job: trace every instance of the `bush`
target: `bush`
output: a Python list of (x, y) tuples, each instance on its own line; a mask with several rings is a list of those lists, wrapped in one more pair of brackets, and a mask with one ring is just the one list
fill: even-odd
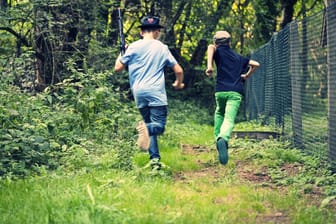
[[(118, 156), (112, 166), (130, 168), (128, 160), (132, 156), (128, 146), (135, 135), (134, 124), (137, 114), (132, 101), (127, 98), (127, 92), (121, 91), (108, 83), (109, 74), (87, 74), (74, 72), (72, 77), (57, 85), (50, 87), (43, 93), (32, 96), (22, 93), (19, 89), (9, 85), (3, 87), (0, 93), (0, 120), (2, 125), (0, 131), (0, 176), (24, 176), (34, 173), (38, 173), (41, 167), (45, 169), (54, 169), (62, 165), (69, 165), (64, 157), (71, 158), (75, 152), (86, 151), (92, 153), (92, 145), (85, 144), (90, 141), (94, 144), (110, 145)], [(85, 166), (85, 163), (77, 163), (77, 167)], [(76, 159), (86, 159), (80, 156)], [(111, 140), (116, 140), (112, 145)]]

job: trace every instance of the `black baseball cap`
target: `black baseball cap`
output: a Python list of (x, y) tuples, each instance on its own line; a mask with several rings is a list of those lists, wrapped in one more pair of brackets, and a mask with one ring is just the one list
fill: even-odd
[(147, 28), (165, 28), (161, 25), (160, 24), (160, 18), (155, 16), (145, 16), (145, 17), (141, 19), (141, 25), (138, 27), (142, 29)]

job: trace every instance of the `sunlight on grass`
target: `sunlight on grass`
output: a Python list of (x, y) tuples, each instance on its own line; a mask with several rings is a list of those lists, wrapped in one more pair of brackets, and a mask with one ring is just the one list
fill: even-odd
[[(257, 188), (247, 184), (236, 185), (228, 183), (212, 185), (206, 182), (194, 182), (187, 184), (183, 182), (168, 179), (145, 177), (141, 178), (128, 174), (116, 172), (96, 172), (88, 174), (78, 175), (66, 178), (62, 177), (46, 178), (18, 181), (15, 186), (8, 182), (2, 185), (1, 196), (4, 200), (0, 203), (6, 203), (8, 209), (1, 218), (2, 223), (19, 223), (23, 220), (27, 223), (44, 223), (48, 222), (59, 223), (105, 223), (115, 219), (119, 222), (146, 223), (160, 223), (164, 220), (168, 223), (227, 223), (238, 222), (253, 223), (257, 214), (271, 214), (281, 211), (291, 215), (291, 207), (300, 200), (296, 195), (286, 195), (268, 188)], [(87, 192), (90, 185), (92, 196)]]
[[(236, 223), (335, 223), (334, 208), (320, 206), (323, 197), (334, 196), (336, 180), (321, 164), (320, 160), (304, 155), (301, 151), (291, 148), (288, 142), (271, 139), (260, 140), (232, 138), (229, 142), (229, 163), (224, 166), (219, 164), (213, 136), (213, 127), (209, 124), (202, 124), (197, 122), (194, 114), (191, 118), (170, 119), (165, 133), (159, 137), (161, 160), (167, 166), (161, 173), (155, 174), (144, 168), (149, 161), (148, 152), (142, 152), (135, 146), (133, 141), (125, 141), (119, 140), (124, 148), (132, 152), (130, 160), (133, 164), (132, 170), (124, 171), (112, 168), (118, 155), (115, 140), (105, 140), (104, 144), (91, 143), (89, 151), (76, 150), (68, 151), (62, 166), (54, 171), (44, 171), (38, 176), (15, 180), (2, 179), (0, 183), (0, 223), (9, 224), (42, 223), (128, 223), (137, 224), (172, 223), (176, 224), (203, 223), (219, 224)], [(237, 128), (244, 129), (244, 123), (240, 123)], [(256, 126), (249, 123), (246, 127)], [(187, 112), (194, 111), (187, 107)]]

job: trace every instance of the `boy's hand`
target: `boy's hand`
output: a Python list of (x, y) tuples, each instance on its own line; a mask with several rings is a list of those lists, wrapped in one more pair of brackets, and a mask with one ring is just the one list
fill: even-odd
[(208, 77), (212, 77), (213, 71), (213, 69), (211, 68), (207, 68), (205, 72)]
[(242, 79), (247, 80), (249, 76), (247, 74), (246, 72), (246, 74), (242, 74), (241, 77)]
[(182, 83), (176, 80), (172, 85), (174, 88), (174, 89), (178, 90), (183, 89), (185, 85), (183, 84), (185, 83)]

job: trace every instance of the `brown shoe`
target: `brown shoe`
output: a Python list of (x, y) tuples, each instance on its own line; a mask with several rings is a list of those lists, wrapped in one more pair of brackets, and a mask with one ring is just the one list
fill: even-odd
[(150, 143), (149, 133), (146, 125), (145, 122), (141, 121), (137, 124), (136, 130), (137, 128), (138, 134), (137, 144), (140, 148), (140, 149), (145, 151), (149, 149)]

